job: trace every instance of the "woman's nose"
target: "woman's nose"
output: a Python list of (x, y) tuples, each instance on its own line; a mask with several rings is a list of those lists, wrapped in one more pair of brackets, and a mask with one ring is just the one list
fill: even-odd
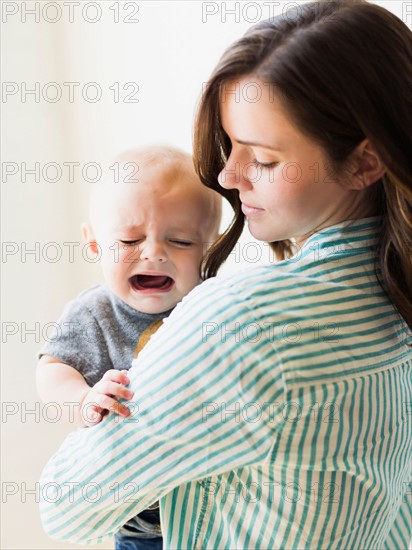
[(243, 163), (236, 159), (230, 156), (225, 166), (218, 176), (218, 181), (221, 186), (226, 189), (238, 189), (238, 190), (252, 187), (251, 183), (247, 176), (247, 172)]
[(152, 262), (165, 262), (167, 259), (167, 255), (164, 244), (160, 241), (146, 240), (140, 245), (140, 259)]

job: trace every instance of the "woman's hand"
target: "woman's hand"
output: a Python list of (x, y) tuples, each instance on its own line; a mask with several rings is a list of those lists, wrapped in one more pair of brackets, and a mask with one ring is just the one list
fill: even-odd
[(105, 372), (101, 380), (95, 384), (92, 388), (87, 391), (80, 405), (80, 413), (84, 426), (92, 426), (100, 422), (107, 411), (112, 412), (126, 418), (131, 414), (130, 410), (123, 404), (119, 403), (118, 398), (131, 399), (134, 393), (126, 388), (130, 381), (125, 370), (120, 371), (115, 369), (112, 369)]

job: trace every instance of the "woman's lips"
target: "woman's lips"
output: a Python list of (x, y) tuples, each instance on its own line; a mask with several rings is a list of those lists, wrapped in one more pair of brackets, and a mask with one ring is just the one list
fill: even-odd
[(251, 217), (255, 215), (257, 215), (263, 212), (265, 210), (263, 209), (254, 207), (247, 205), (244, 203), (242, 203), (241, 206), (242, 211), (247, 217)]
[(140, 293), (146, 294), (155, 293), (164, 293), (169, 291), (173, 288), (174, 284), (174, 280), (167, 275), (157, 274), (149, 274), (139, 274), (132, 276), (129, 280), (130, 284), (134, 290)]

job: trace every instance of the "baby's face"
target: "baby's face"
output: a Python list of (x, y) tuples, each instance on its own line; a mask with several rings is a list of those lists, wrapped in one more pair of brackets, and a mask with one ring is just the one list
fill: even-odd
[(120, 183), (103, 198), (94, 230), (105, 280), (113, 292), (131, 307), (144, 313), (159, 313), (171, 309), (192, 289), (200, 282), (199, 269), (203, 254), (210, 238), (204, 198), (193, 183), (185, 182), (186, 174), (181, 174), (172, 182), (168, 173), (161, 169), (152, 167), (139, 174), (139, 183)]

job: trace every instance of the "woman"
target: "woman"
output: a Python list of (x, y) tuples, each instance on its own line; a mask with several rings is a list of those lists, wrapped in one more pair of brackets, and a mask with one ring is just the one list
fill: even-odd
[(201, 181), (224, 195), (235, 208), (234, 224), (212, 250), (204, 270), (213, 275), (238, 240), (245, 216), (254, 237), (271, 242), (282, 260), (276, 264), (206, 281), (185, 298), (139, 356), (130, 373), (134, 415), (121, 423), (113, 414), (96, 427), (72, 434), (46, 466), (42, 480), (42, 511), (44, 527), (52, 537), (73, 542), (97, 542), (116, 531), (130, 517), (160, 498), (165, 548), (349, 548), (406, 547), (411, 540), (412, 418), (410, 413), (412, 298), (411, 281), (412, 127), (412, 33), (399, 19), (380, 7), (363, 2), (337, 1), (306, 4), (286, 16), (258, 24), (226, 51), (212, 75), (200, 105), (195, 132), (195, 152)]

